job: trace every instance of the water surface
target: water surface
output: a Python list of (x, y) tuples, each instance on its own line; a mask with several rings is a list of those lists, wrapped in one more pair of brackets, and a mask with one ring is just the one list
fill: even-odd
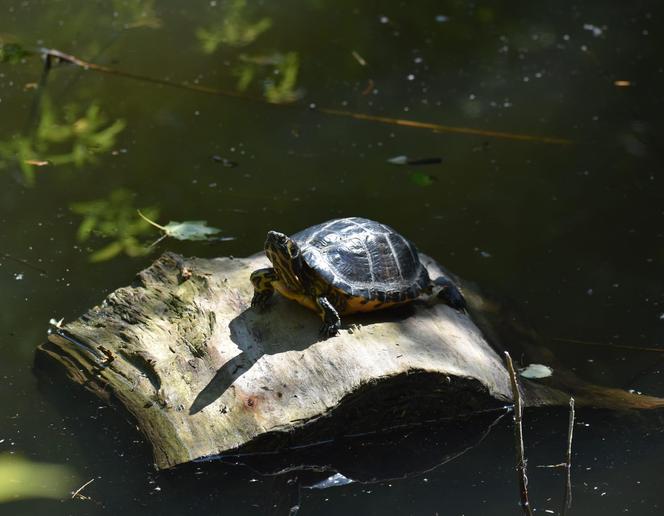
[[(661, 349), (664, 332), (664, 222), (661, 139), (663, 114), (662, 7), (659, 2), (417, 2), (291, 2), (19, 1), (0, 2), (0, 39), (28, 48), (49, 47), (125, 72), (239, 93), (255, 100), (213, 95), (59, 65), (39, 87), (44, 63), (36, 55), (0, 65), (0, 335), (1, 363), (0, 452), (13, 452), (35, 461), (67, 464), (82, 482), (96, 478), (85, 491), (93, 500), (19, 502), (0, 506), (2, 514), (124, 514), (266, 513), (269, 493), (287, 491), (279, 481), (244, 467), (192, 468), (164, 475), (154, 474), (146, 446), (116, 412), (73, 391), (66, 411), (31, 372), (34, 347), (45, 339), (49, 318), (71, 320), (121, 286), (165, 249), (196, 256), (247, 255), (259, 250), (269, 228), (289, 233), (337, 216), (365, 216), (390, 224), (455, 273), (494, 294), (537, 331), (542, 343), (585, 380), (664, 396), (661, 353), (561, 342), (557, 338)], [(436, 469), (403, 459), (402, 478), (302, 492), (301, 514), (516, 514), (518, 510), (510, 423), (506, 417), (477, 448)], [(579, 410), (574, 455), (574, 511), (578, 514), (661, 514), (664, 443), (661, 415), (638, 416)], [(526, 413), (526, 441), (534, 506), (559, 512), (563, 485), (560, 472), (534, 467), (563, 460), (567, 412), (552, 410)], [(137, 220), (137, 207), (160, 221), (205, 220), (235, 240), (211, 243), (163, 241), (145, 255), (143, 249), (160, 234)], [(571, 145), (430, 130), (334, 115), (320, 108), (450, 126), (571, 140)], [(383, 448), (386, 458), (402, 447), (432, 457), (446, 444), (442, 433), (414, 443), (401, 436)], [(396, 166), (387, 161), (398, 156), (442, 159), (436, 165)], [(50, 162), (43, 166), (26, 164), (27, 160)]]

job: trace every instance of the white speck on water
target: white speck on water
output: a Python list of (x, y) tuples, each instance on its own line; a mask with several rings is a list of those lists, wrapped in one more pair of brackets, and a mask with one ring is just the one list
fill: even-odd
[(24, 274), (22, 273), (18, 273), (14, 275), (15, 280), (19, 281), (23, 279), (24, 278)]
[(470, 95), (469, 93), (469, 98), (470, 100), (474, 100), (476, 97), (476, 95), (472, 93)]
[(407, 78), (409, 81), (413, 81), (415, 79), (415, 75), (413, 74), (409, 74), (407, 77)]
[(593, 290), (594, 289), (590, 288), (586, 291), (586, 293), (588, 296), (592, 296), (593, 294)]
[(580, 47), (581, 51), (586, 52), (587, 52), (588, 48), (586, 45), (583, 45)]
[(423, 62), (423, 58), (418, 56), (419, 57), (414, 58), (414, 63), (419, 64), (421, 64)]
[(443, 23), (449, 21), (449, 17), (444, 15), (439, 15), (435, 16), (435, 21), (438, 23)]
[(602, 35), (604, 30), (606, 30), (606, 27), (601, 28), (595, 25), (586, 23), (588, 24), (583, 24), (583, 29), (592, 32), (592, 33), (594, 37), (598, 37)]
[(389, 22), (389, 18), (386, 16), (380, 16), (379, 21), (383, 24), (387, 24)]
[(563, 35), (563, 40), (568, 41), (570, 40), (570, 36), (568, 34), (564, 34), (566, 35)]
[(659, 320), (664, 320), (664, 313), (663, 313), (659, 315)]

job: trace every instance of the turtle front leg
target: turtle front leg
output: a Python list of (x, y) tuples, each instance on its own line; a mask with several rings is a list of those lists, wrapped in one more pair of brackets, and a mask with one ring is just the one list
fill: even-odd
[(263, 268), (255, 271), (251, 274), (250, 279), (254, 287), (254, 294), (250, 306), (261, 309), (266, 306), (268, 301), (274, 292), (274, 288), (272, 283), (278, 280), (276, 273), (274, 268)]
[(448, 305), (457, 310), (465, 310), (467, 306), (465, 299), (459, 288), (448, 278), (444, 276), (440, 276), (433, 281), (434, 285), (441, 288), (439, 292), (438, 291), (437, 297)]
[(325, 338), (331, 337), (337, 334), (341, 326), (341, 321), (338, 312), (326, 297), (319, 297), (314, 300), (318, 308), (318, 312), (323, 322), (323, 324), (320, 331), (322, 336)]

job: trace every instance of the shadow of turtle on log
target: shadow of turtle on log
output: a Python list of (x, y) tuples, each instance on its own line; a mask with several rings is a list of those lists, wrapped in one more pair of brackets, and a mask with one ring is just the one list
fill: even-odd
[[(272, 355), (292, 351), (304, 351), (311, 345), (324, 339), (320, 332), (320, 319), (316, 314), (296, 303), (275, 295), (265, 309), (248, 308), (229, 322), (230, 338), (240, 351), (221, 366), (206, 386), (198, 393), (189, 410), (189, 415), (194, 415), (218, 399), (246, 372), (265, 355)], [(352, 332), (354, 328), (393, 321), (402, 321), (415, 314), (413, 307), (408, 305), (389, 308), (376, 312), (346, 316), (342, 321), (342, 331), (347, 330)], [(266, 311), (271, 312), (269, 317), (264, 316)]]

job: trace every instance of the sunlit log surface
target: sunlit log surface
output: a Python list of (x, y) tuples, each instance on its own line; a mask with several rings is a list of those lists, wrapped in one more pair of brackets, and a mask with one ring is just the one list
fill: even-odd
[[(323, 341), (319, 337), (320, 322), (316, 314), (276, 295), (269, 309), (261, 313), (249, 307), (253, 291), (248, 277), (253, 270), (267, 265), (266, 257), (202, 259), (181, 257), (169, 252), (139, 274), (131, 286), (118, 289), (77, 320), (53, 332), (37, 352), (39, 365), (61, 364), (69, 378), (103, 398), (116, 401), (130, 413), (151, 444), (158, 469), (235, 450), (266, 450), (311, 443), (321, 439), (480, 411), (511, 403), (510, 378), (503, 364), (470, 318), (442, 304), (415, 303), (403, 308), (345, 318), (340, 335)], [(525, 405), (567, 404), (568, 393), (523, 380)], [(597, 396), (596, 406), (615, 406), (618, 391), (618, 407), (662, 405), (659, 400), (615, 390)], [(423, 256), (432, 277), (438, 276), (436, 263)]]

